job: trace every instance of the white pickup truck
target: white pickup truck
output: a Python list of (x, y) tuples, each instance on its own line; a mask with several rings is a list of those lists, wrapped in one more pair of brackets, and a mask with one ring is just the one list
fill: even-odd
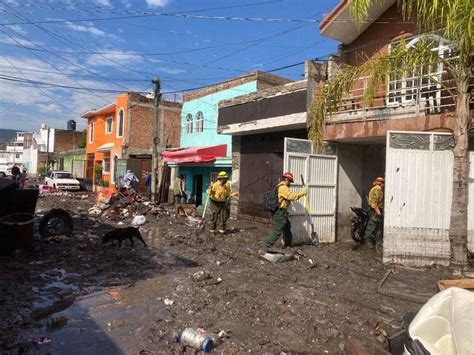
[(57, 171), (52, 171), (45, 179), (45, 184), (51, 186), (55, 189), (64, 190), (80, 190), (80, 182), (76, 179), (74, 177), (71, 172)]

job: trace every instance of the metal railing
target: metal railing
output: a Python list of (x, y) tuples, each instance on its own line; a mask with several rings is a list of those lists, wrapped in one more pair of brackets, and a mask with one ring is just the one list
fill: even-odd
[[(330, 121), (339, 121), (369, 119), (379, 120), (400, 117), (407, 117), (431, 115), (452, 111), (455, 104), (454, 100), (449, 91), (454, 88), (454, 82), (450, 79), (442, 79), (446, 72), (441, 72), (424, 76), (415, 76), (405, 77), (399, 80), (390, 80), (385, 88), (381, 87), (374, 96), (370, 106), (364, 106), (364, 94), (368, 77), (361, 77), (349, 94), (344, 95), (341, 103), (336, 111), (332, 113)], [(433, 80), (433, 76), (443, 80), (442, 84), (437, 80)]]

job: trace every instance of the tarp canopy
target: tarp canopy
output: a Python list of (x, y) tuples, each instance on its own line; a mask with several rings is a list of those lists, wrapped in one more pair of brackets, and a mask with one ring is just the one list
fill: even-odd
[(212, 146), (208, 147), (195, 147), (187, 148), (171, 151), (165, 151), (160, 154), (166, 162), (171, 163), (204, 163), (211, 162), (215, 161), (217, 157), (226, 157), (227, 151), (227, 145), (223, 144), (223, 145)]

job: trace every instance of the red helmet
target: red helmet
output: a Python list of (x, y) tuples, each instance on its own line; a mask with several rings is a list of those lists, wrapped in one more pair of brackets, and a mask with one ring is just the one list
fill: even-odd
[(282, 177), (287, 179), (291, 182), (295, 181), (294, 180), (293, 174), (291, 172), (287, 172), (283, 174)]

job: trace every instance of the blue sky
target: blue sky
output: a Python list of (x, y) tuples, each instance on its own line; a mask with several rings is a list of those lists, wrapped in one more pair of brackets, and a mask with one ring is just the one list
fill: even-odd
[[(167, 97), (180, 99), (181, 91), (218, 82), (254, 70), (270, 70), (297, 63), (310, 58), (325, 57), (336, 51), (337, 42), (319, 36), (318, 23), (291, 21), (296, 20), (319, 20), (335, 6), (337, 0), (101, 0), (78, 1), (66, 0), (52, 1), (38, 0), (0, 0), (0, 77), (10, 80), (0, 80), (0, 128), (27, 130), (37, 130), (42, 122), (54, 127), (64, 128), (68, 119), (75, 119), (81, 129), (85, 125), (79, 114), (112, 102), (117, 94), (105, 90), (151, 91), (151, 79), (157, 75), (161, 77), (163, 92), (171, 92)], [(303, 73), (303, 64), (273, 73), (299, 80)], [(267, 19), (263, 21), (252, 21), (213, 19), (208, 17), (249, 17)], [(47, 83), (84, 89), (84, 90), (46, 86), (39, 83)], [(105, 91), (89, 91), (90, 87)], [(116, 18), (108, 20), (97, 20), (108, 17)]]

